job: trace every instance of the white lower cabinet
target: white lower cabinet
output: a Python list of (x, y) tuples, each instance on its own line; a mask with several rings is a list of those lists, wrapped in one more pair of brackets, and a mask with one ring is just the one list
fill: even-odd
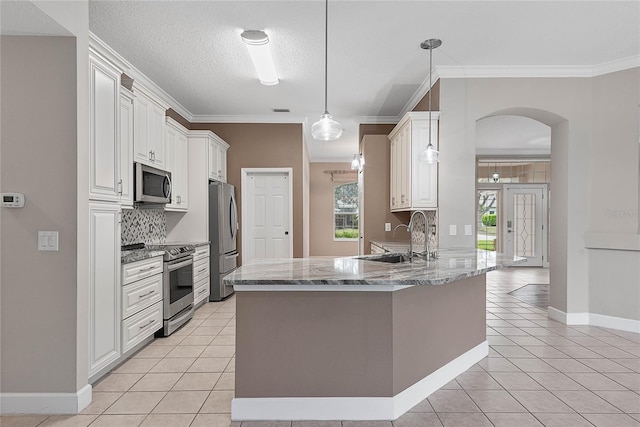
[(122, 317), (124, 319), (159, 301), (162, 301), (162, 288), (163, 274), (157, 274), (151, 277), (137, 281), (123, 287), (122, 298)]
[(130, 350), (150, 336), (154, 335), (154, 333), (162, 327), (163, 319), (163, 311), (162, 300), (155, 304), (122, 321), (122, 328), (123, 354)]
[(194, 261), (193, 266), (194, 296), (194, 306), (197, 306), (207, 301), (210, 294), (210, 280), (209, 245), (195, 247), (196, 251), (193, 257)]
[(111, 203), (89, 203), (90, 217), (90, 266), (89, 301), (89, 377), (94, 376), (118, 359), (121, 355), (120, 324), (121, 319), (120, 306), (120, 216), (121, 210), (119, 205)]
[(122, 265), (122, 290), (121, 307), (122, 353), (125, 354), (154, 334), (158, 330), (163, 327), (163, 260), (161, 256)]

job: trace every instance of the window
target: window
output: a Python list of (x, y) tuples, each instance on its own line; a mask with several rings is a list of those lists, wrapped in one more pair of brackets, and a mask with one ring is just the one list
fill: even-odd
[(358, 240), (358, 220), (359, 216), (358, 197), (358, 186), (357, 182), (338, 185), (334, 187), (334, 240)]

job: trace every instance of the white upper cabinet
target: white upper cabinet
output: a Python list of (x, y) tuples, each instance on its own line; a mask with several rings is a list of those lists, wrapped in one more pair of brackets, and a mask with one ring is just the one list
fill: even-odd
[(209, 133), (208, 140), (208, 159), (209, 179), (224, 182), (227, 180), (227, 152), (229, 145), (223, 140), (213, 133)]
[(165, 210), (184, 211), (188, 209), (189, 168), (188, 161), (188, 131), (176, 121), (169, 117), (166, 117), (165, 138), (167, 154), (167, 169), (172, 175), (172, 194), (171, 203), (165, 206)]
[(90, 72), (90, 200), (120, 201), (120, 150), (119, 143), (120, 139), (119, 120), (120, 72), (112, 65), (98, 54), (91, 49), (89, 58)]
[(141, 163), (164, 170), (166, 170), (166, 150), (164, 138), (165, 136), (164, 128), (166, 111), (168, 107), (158, 98), (142, 86), (134, 82), (133, 87), (133, 91), (135, 95), (134, 106), (134, 160)]
[(389, 135), (390, 143), (390, 211), (402, 211), (433, 208), (437, 208), (438, 170), (438, 163), (430, 164), (420, 160), (420, 154), (426, 147), (429, 141), (429, 129), (431, 125), (431, 140), (436, 149), (438, 148), (438, 126), (439, 112), (432, 112), (432, 119), (430, 124), (428, 112), (407, 112)]
[(121, 87), (120, 91), (120, 181), (119, 185), (120, 203), (124, 206), (133, 206), (133, 150), (134, 128), (133, 124), (134, 118), (134, 110), (133, 106), (134, 100), (134, 94), (125, 88)]

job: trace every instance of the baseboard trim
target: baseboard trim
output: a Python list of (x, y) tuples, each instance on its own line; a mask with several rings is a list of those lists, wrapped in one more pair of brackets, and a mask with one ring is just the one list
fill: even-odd
[(0, 393), (0, 414), (4, 415), (15, 414), (78, 414), (91, 403), (92, 397), (92, 386), (88, 384), (75, 393)]
[(552, 307), (548, 307), (548, 317), (553, 320), (560, 322), (567, 325), (589, 325), (624, 331), (629, 332), (640, 333), (640, 320), (629, 319), (593, 313), (567, 313)]
[(465, 371), (488, 355), (489, 346), (486, 340), (393, 397), (301, 397), (279, 398), (233, 398), (232, 403), (232, 421), (272, 420), (395, 420), (418, 403)]

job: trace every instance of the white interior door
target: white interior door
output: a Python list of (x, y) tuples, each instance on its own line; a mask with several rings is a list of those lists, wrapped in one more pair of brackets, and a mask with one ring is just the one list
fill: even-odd
[(510, 256), (524, 257), (528, 261), (518, 266), (542, 266), (545, 245), (546, 205), (545, 195), (546, 191), (546, 185), (522, 185), (516, 186), (504, 185), (504, 199), (505, 203), (503, 227), (504, 225), (505, 253)]
[(292, 225), (291, 170), (247, 170), (243, 169), (242, 203), (243, 233), (242, 260), (246, 262), (253, 259), (274, 258), (293, 258), (292, 241), (293, 234)]

